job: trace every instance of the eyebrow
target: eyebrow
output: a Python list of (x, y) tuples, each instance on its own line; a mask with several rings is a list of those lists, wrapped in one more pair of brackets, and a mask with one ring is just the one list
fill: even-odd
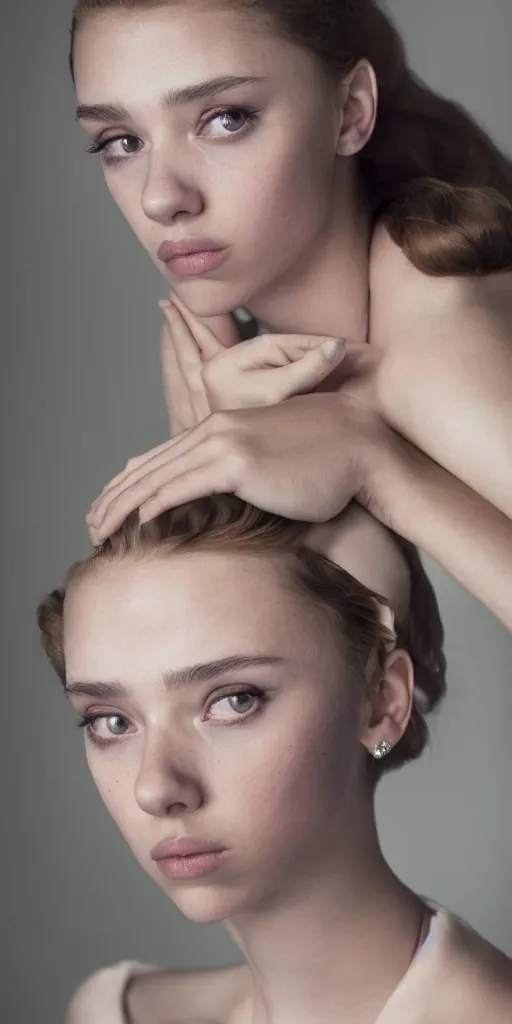
[[(160, 104), (164, 109), (175, 106), (187, 104), (242, 85), (263, 81), (262, 77), (221, 76), (178, 89), (171, 89), (162, 96)], [(115, 104), (100, 104), (86, 105), (82, 104), (77, 107), (76, 114), (76, 120), (87, 120), (107, 122), (113, 122), (130, 118), (129, 112), (123, 107)]]
[[(268, 655), (252, 656), (246, 656), (234, 655), (215, 661), (200, 663), (177, 670), (166, 671), (163, 676), (164, 685), (168, 691), (180, 689), (186, 686), (213, 681), (229, 673), (246, 669), (285, 664), (286, 660), (282, 657)], [(64, 691), (67, 696), (77, 695), (108, 699), (115, 698), (126, 694), (126, 688), (121, 682), (101, 682), (78, 681), (65, 683)]]

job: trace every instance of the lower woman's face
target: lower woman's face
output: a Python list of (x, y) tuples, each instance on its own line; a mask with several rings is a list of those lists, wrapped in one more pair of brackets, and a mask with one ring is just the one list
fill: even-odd
[[(83, 126), (93, 141), (100, 145), (106, 181), (117, 204), (152, 259), (187, 304), (199, 315), (231, 310), (265, 294), (269, 286), (283, 288), (313, 265), (331, 221), (335, 187), (335, 158), (340, 122), (332, 96), (328, 98), (320, 72), (308, 54), (264, 30), (253, 16), (204, 4), (177, 4), (144, 11), (106, 11), (89, 16), (78, 32), (75, 55), (77, 95)], [(158, 255), (163, 242), (209, 241), (225, 252), (216, 255), (217, 266), (202, 262), (201, 268), (162, 262)], [(227, 77), (252, 81), (205, 86), (202, 96), (181, 93)]]
[[(141, 865), (191, 919), (204, 922), (221, 920), (303, 887), (305, 878), (319, 881), (328, 863), (339, 864), (345, 844), (352, 839), (364, 751), (359, 741), (360, 701), (329, 629), (302, 598), (295, 597), (283, 580), (283, 563), (258, 556), (197, 553), (143, 562), (131, 559), (104, 567), (72, 584), (65, 601), (64, 640), (69, 696), (76, 710), (86, 718), (85, 740), (88, 763), (102, 798)], [(152, 859), (151, 851), (159, 841), (180, 836), (194, 837), (211, 842), (225, 849), (214, 870), (195, 878), (179, 879), (169, 875), (169, 865)]]

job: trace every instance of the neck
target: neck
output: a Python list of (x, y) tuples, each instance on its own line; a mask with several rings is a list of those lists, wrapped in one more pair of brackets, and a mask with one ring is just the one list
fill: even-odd
[(421, 901), (397, 879), (383, 858), (374, 827), (373, 840), (362, 856), (361, 850), (340, 854), (336, 862), (318, 862), (308, 878), (301, 875), (300, 886), (280, 886), (279, 895), (274, 894), (272, 900), (226, 923), (228, 930), (243, 953), (248, 969), (247, 999), (244, 1008), (244, 1024), (346, 1024), (374, 1024), (385, 1004), (407, 971), (413, 958), (420, 933), (425, 908)]
[[(340, 181), (335, 183), (334, 193), (338, 198), (334, 207), (330, 209), (326, 225), (306, 255), (265, 291), (253, 296), (247, 307), (252, 316), (263, 325), (266, 330), (276, 333), (322, 334), (360, 342), (367, 342), (369, 315), (369, 256), (372, 233), (372, 222), (368, 206), (355, 178), (349, 183)], [(346, 168), (339, 164), (339, 175), (346, 172)]]

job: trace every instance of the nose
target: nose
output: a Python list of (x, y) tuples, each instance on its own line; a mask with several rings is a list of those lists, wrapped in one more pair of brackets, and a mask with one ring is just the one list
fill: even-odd
[(157, 817), (167, 817), (174, 812), (181, 813), (185, 810), (192, 811), (198, 809), (203, 801), (202, 788), (196, 775), (188, 768), (184, 768), (183, 759), (179, 763), (176, 756), (171, 755), (169, 738), (163, 735), (157, 738), (152, 738), (147, 744), (135, 782), (135, 799), (140, 808), (147, 813)]
[(166, 152), (156, 150), (152, 153), (142, 195), (142, 207), (147, 217), (159, 223), (167, 225), (182, 217), (197, 217), (204, 209), (203, 195), (194, 178), (192, 168), (186, 168), (182, 158), (180, 167), (175, 159), (171, 160)]

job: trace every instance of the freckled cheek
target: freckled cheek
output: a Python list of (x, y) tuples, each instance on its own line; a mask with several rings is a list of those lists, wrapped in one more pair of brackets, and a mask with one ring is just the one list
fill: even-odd
[[(330, 756), (318, 756), (322, 749), (321, 738), (300, 739), (296, 745), (276, 744), (271, 752), (263, 757), (244, 759), (243, 768), (238, 769), (230, 784), (232, 802), (226, 795), (225, 800), (235, 832), (243, 843), (249, 844), (254, 855), (266, 855), (270, 847), (275, 855), (280, 847), (288, 850), (291, 846), (304, 842), (304, 836), (325, 814), (331, 799), (328, 784), (331, 773), (328, 764)], [(224, 791), (227, 795), (230, 791), (224, 787)], [(330, 790), (334, 786), (331, 778)]]

